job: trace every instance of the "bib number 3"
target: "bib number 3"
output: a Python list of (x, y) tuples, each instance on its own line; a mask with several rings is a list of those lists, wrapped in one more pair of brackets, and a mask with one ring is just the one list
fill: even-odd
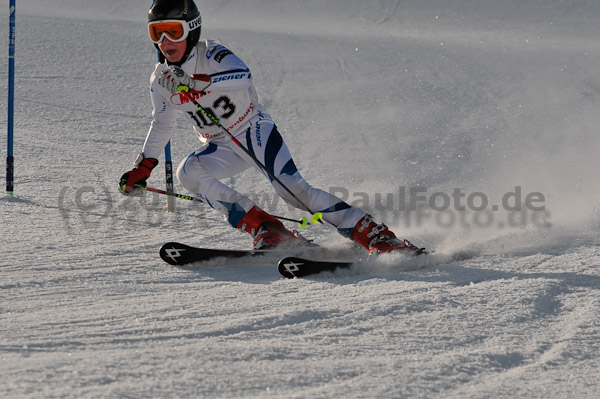
[[(230, 117), (235, 113), (236, 109), (235, 104), (232, 103), (230, 98), (226, 96), (222, 96), (215, 100), (212, 108), (207, 107), (203, 108), (209, 113), (217, 117), (220, 121), (226, 119)], [(215, 125), (215, 123), (204, 115), (200, 110), (193, 112), (189, 111), (187, 112), (190, 116), (196, 123), (199, 128), (201, 128)]]

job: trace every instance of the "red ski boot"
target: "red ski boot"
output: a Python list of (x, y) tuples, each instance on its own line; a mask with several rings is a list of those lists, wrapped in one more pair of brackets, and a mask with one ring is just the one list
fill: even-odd
[(369, 254), (402, 251), (409, 254), (418, 255), (424, 253), (425, 248), (419, 248), (415, 246), (406, 239), (400, 239), (383, 224), (376, 224), (370, 215), (365, 215), (357, 224), (354, 229), (352, 236), (353, 241), (354, 241), (369, 251)]
[(254, 239), (254, 250), (272, 249), (277, 247), (294, 246), (312, 246), (312, 244), (298, 233), (287, 230), (281, 222), (263, 210), (254, 205), (244, 216), (237, 225), (237, 228), (250, 234)]

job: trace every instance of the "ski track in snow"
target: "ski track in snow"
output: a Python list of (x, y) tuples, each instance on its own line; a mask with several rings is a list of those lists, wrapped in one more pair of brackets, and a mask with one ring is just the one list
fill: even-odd
[[(123, 197), (115, 190), (119, 176), (129, 169), (145, 138), (151, 110), (147, 89), (156, 54), (144, 27), (149, 1), (31, 0), (17, 8), (17, 56), (15, 151), (16, 197), (0, 197), (2, 252), (0, 290), (0, 398), (566, 398), (595, 398), (599, 390), (600, 346), (600, 217), (597, 157), (600, 90), (598, 30), (599, 4), (582, 0), (480, 2), (428, 0), (410, 3), (395, 0), (367, 3), (356, 0), (316, 1), (263, 0), (249, 5), (232, 2), (199, 5), (204, 18), (203, 37), (220, 38), (250, 65), (261, 100), (280, 128), (303, 175), (316, 187), (348, 189), (348, 202), (364, 200), (359, 193), (368, 193), (370, 210), (416, 244), (436, 250), (432, 255), (411, 259), (391, 255), (341, 271), (303, 279), (283, 280), (273, 265), (257, 263), (224, 265), (220, 262), (188, 268), (169, 267), (158, 258), (158, 248), (167, 240), (208, 247), (247, 248), (251, 239), (227, 226), (220, 216), (198, 203), (177, 202), (175, 213), (166, 213), (162, 196)], [(427, 187), (428, 192), (484, 192), (493, 202), (515, 187), (544, 194), (551, 227), (517, 219), (509, 212), (495, 212), (492, 225), (474, 227), (472, 211), (448, 227), (435, 211), (410, 222), (373, 205), (374, 193), (396, 193), (399, 187)], [(272, 191), (259, 173), (247, 172), (229, 182), (263, 205), (273, 204)], [(329, 225), (307, 229), (306, 236), (340, 251), (354, 250)], [(175, 163), (198, 147), (195, 137), (182, 122), (172, 142)], [(161, 187), (165, 174), (159, 166), (149, 183)], [(279, 202), (270, 210), (300, 217)], [(6, 107), (0, 108), (1, 126), (6, 126)], [(6, 149), (6, 136), (1, 134), (0, 147)]]

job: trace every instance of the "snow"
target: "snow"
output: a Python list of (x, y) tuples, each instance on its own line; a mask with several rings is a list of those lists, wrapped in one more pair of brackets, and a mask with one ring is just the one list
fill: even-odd
[[(400, 235), (437, 252), (416, 260), (385, 256), (374, 265), (305, 279), (283, 280), (272, 265), (258, 263), (175, 269), (161, 261), (157, 253), (162, 242), (180, 241), (191, 245), (248, 248), (251, 239), (226, 225), (218, 214), (195, 202), (178, 200), (175, 213), (166, 213), (164, 197), (125, 198), (116, 192), (118, 178), (129, 169), (146, 136), (151, 109), (147, 83), (157, 56), (144, 27), (149, 1), (25, 0), (17, 5), (15, 197), (0, 196), (2, 250), (0, 290), (0, 397), (5, 398), (476, 398), (595, 398), (599, 389), (600, 347), (600, 190), (598, 179), (600, 83), (599, 2), (584, 0), (515, 1), (421, 0), (417, 2), (338, 0), (274, 1), (199, 3), (204, 18), (203, 37), (220, 38), (250, 65), (261, 99), (278, 124), (303, 175), (315, 186), (345, 194), (348, 201), (366, 208)], [(269, 208), (292, 217), (304, 216), (277, 202), (265, 178), (251, 170), (226, 182)], [(335, 249), (350, 250), (350, 246), (331, 226), (311, 226), (304, 235)], [(198, 141), (182, 121), (172, 144), (175, 163), (194, 150)], [(163, 188), (164, 173), (159, 166), (149, 183)], [(410, 190), (426, 198), (410, 208)], [(476, 211), (484, 195), (490, 201), (484, 211)], [(0, 109), (1, 126), (6, 126), (6, 106)], [(8, 11), (3, 9), (0, 24), (8, 26)], [(470, 255), (457, 262), (450, 257), (459, 253)], [(0, 58), (1, 70), (7, 71), (7, 58)], [(1, 134), (0, 147), (6, 148), (6, 135)]]

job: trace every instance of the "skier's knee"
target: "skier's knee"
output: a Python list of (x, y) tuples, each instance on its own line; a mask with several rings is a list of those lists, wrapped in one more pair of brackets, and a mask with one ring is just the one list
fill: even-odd
[(276, 191), (285, 202), (297, 208), (302, 208), (301, 204), (296, 200), (298, 198), (303, 201), (308, 201), (309, 197), (308, 195), (312, 188), (301, 176), (297, 176), (282, 175), (279, 178), (282, 183), (296, 196), (296, 198), (276, 182), (272, 182)]
[(185, 161), (181, 162), (177, 170), (176, 175), (178, 180), (184, 188), (192, 192), (196, 192), (199, 185), (197, 177), (197, 173), (194, 173), (196, 168), (191, 165), (186, 159)]

